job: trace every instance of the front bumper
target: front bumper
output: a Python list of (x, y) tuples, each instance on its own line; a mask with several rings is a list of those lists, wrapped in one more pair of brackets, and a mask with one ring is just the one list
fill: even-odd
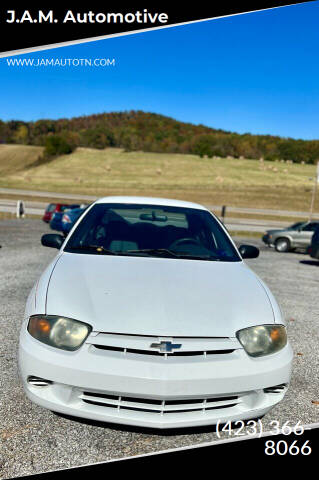
[(319, 245), (312, 245), (310, 248), (310, 256), (315, 259), (319, 260)]
[[(41, 406), (65, 414), (99, 421), (162, 429), (201, 426), (260, 417), (268, 411), (284, 397), (291, 376), (292, 351), (289, 345), (276, 354), (261, 358), (250, 358), (241, 347), (226, 355), (212, 355), (206, 358), (184, 357), (154, 357), (114, 351), (102, 351), (87, 342), (77, 352), (66, 352), (43, 345), (34, 339), (23, 329), (20, 336), (19, 367), (25, 391), (30, 400)], [(27, 381), (30, 375), (50, 380), (52, 383), (44, 387), (34, 386)], [(269, 393), (263, 389), (282, 384), (278, 391)]]
[(266, 234), (262, 236), (262, 240), (265, 244), (269, 246), (273, 246), (274, 244), (272, 237), (272, 236), (268, 235), (270, 234)]

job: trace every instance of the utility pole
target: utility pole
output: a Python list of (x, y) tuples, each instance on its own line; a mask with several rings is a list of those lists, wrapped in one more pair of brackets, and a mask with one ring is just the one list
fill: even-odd
[(312, 219), (313, 214), (315, 199), (319, 181), (319, 160), (317, 163), (317, 168), (314, 183), (312, 194), (311, 204), (310, 208), (309, 219), (310, 222)]

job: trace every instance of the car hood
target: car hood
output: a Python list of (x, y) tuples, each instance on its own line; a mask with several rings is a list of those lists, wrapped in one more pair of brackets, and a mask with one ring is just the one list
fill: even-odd
[(91, 324), (94, 331), (146, 335), (167, 336), (234, 337), (237, 330), (258, 324), (274, 323), (274, 313), (268, 296), (260, 280), (243, 262), (220, 262), (144, 257), (132, 257), (63, 253), (56, 264), (50, 279), (47, 293), (46, 314), (51, 315), (61, 315)]

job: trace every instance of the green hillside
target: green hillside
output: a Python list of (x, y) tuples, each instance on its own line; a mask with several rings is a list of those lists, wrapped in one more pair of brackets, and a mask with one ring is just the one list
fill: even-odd
[[(40, 150), (33, 147), (23, 146), (1, 145), (0, 150), (0, 187), (17, 188), (92, 195), (100, 196), (116, 194), (125, 195), (146, 195), (184, 199), (201, 202), (210, 205), (225, 205), (308, 211), (315, 173), (315, 166), (245, 159), (227, 158), (200, 158), (196, 155), (135, 152), (128, 152), (118, 148), (109, 148), (102, 150), (79, 148), (69, 155), (60, 156), (47, 163), (32, 165)], [(13, 157), (15, 168), (6, 166)], [(319, 210), (318, 202), (315, 211)]]

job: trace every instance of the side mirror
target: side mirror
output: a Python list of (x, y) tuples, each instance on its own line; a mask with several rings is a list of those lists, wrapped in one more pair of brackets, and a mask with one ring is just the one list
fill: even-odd
[(65, 239), (62, 235), (56, 234), (46, 234), (41, 237), (41, 243), (43, 246), (60, 249)]
[(250, 245), (248, 245), (244, 244), (239, 247), (239, 251), (243, 259), (244, 258), (257, 258), (259, 255), (259, 250), (257, 247)]

